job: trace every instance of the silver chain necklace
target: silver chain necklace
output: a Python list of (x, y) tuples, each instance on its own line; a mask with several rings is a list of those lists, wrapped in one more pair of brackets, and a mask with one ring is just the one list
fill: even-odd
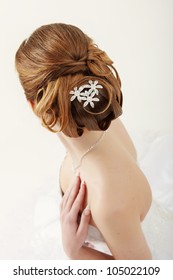
[(99, 144), (104, 137), (106, 133), (106, 131), (104, 131), (100, 138), (92, 145), (83, 153), (80, 159), (78, 164), (75, 166), (74, 162), (72, 162), (73, 170), (75, 173), (77, 169), (81, 166), (83, 158), (92, 150)]

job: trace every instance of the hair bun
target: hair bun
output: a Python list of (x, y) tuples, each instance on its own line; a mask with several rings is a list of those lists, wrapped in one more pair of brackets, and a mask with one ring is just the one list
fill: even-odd
[[(87, 35), (83, 33), (80, 29), (74, 26), (60, 23), (61, 24), (51, 24), (42, 26), (35, 31), (28, 40), (23, 42), (16, 53), (16, 66), (22, 86), (23, 86), (27, 99), (34, 101), (34, 112), (41, 118), (43, 123), (49, 130), (54, 131), (54, 125), (58, 122), (62, 131), (67, 135), (71, 137), (76, 137), (82, 135), (84, 128), (91, 130), (104, 130), (108, 128), (112, 120), (118, 117), (122, 112), (122, 103), (121, 82), (118, 74), (111, 60), (104, 51), (100, 50)], [(99, 102), (92, 108), (89, 104), (84, 107), (82, 102), (70, 101), (71, 97), (69, 93), (75, 88), (91, 81), (97, 81), (103, 87), (99, 91)], [(44, 90), (39, 92), (40, 88)]]
[(55, 71), (57, 72), (57, 76), (59, 77), (60, 76), (72, 74), (72, 75), (77, 73), (84, 72), (89, 68), (87, 68), (87, 64), (86, 60), (81, 59), (79, 60), (68, 61), (61, 63), (60, 62)]

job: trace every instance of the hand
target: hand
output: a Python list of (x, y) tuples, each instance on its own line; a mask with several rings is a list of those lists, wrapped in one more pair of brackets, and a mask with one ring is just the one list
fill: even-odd
[(85, 183), (81, 183), (80, 177), (78, 175), (73, 184), (72, 187), (67, 190), (62, 200), (60, 212), (60, 217), (62, 233), (62, 239), (64, 250), (69, 257), (73, 259), (79, 252), (83, 245), (87, 235), (88, 230), (88, 226), (90, 219), (90, 210), (86, 207), (82, 213), (79, 222), (79, 217), (80, 211), (84, 203), (85, 196), (86, 192), (86, 187)]

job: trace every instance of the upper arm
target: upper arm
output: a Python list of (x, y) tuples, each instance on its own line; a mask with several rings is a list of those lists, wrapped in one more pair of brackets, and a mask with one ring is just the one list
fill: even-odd
[(137, 209), (131, 204), (121, 207), (117, 206), (112, 204), (110, 199), (110, 203), (106, 203), (108, 198), (103, 199), (99, 199), (97, 203), (92, 207), (92, 215), (94, 220), (96, 224), (103, 236), (107, 244), (115, 259), (151, 259), (151, 254), (143, 233), (141, 228), (140, 219)]

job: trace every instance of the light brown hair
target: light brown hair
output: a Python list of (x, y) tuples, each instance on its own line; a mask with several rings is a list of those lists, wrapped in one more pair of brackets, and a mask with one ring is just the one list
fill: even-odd
[[(27, 100), (32, 101), (35, 114), (41, 119), (43, 124), (50, 130), (54, 132), (54, 125), (58, 122), (61, 131), (68, 136), (73, 137), (77, 137), (83, 134), (83, 128), (90, 130), (106, 130), (109, 126), (112, 120), (116, 118), (122, 114), (122, 103), (121, 82), (118, 74), (111, 60), (104, 51), (100, 50), (87, 35), (82, 32), (79, 28), (71, 25), (59, 23), (44, 25), (39, 28), (30, 36), (28, 40), (23, 41), (16, 53), (15, 61), (20, 81), (24, 89)], [(89, 80), (97, 80), (103, 88), (99, 90), (99, 97), (100, 101), (95, 103), (94, 109), (88, 105), (84, 108), (82, 103), (78, 102), (76, 98), (73, 102), (70, 101), (71, 95), (69, 94), (71, 90), (84, 84), (88, 83)]]

